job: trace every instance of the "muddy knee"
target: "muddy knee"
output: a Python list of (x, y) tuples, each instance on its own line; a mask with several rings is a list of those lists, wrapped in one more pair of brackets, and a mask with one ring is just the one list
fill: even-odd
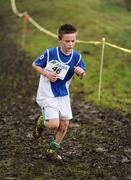
[(60, 129), (63, 131), (67, 130), (69, 126), (69, 121), (64, 121), (64, 120), (60, 122)]
[(48, 128), (54, 129), (58, 129), (59, 127), (59, 120), (57, 119), (54, 119), (46, 121), (47, 122), (46, 125)]

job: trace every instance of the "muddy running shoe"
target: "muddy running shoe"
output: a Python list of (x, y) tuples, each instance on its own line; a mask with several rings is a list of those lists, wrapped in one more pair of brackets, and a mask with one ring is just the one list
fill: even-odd
[(56, 151), (51, 149), (47, 149), (46, 153), (47, 157), (49, 160), (58, 161), (62, 161), (63, 160), (61, 156), (57, 154), (57, 152)]
[(42, 130), (43, 132), (44, 122), (44, 117), (42, 113), (41, 115), (37, 116), (37, 118), (35, 120), (35, 127), (33, 131), (33, 136), (38, 139), (40, 136), (41, 138)]

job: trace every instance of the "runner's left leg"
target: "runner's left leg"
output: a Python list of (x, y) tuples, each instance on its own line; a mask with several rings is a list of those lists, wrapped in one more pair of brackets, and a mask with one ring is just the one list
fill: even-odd
[(47, 150), (47, 157), (48, 157), (54, 160), (62, 160), (62, 158), (58, 153), (57, 155), (57, 151), (60, 147), (60, 144), (65, 136), (69, 125), (69, 120), (62, 120), (61, 119), (60, 124), (55, 136), (55, 140), (53, 141), (49, 144), (49, 148)]
[(69, 126), (69, 120), (60, 120), (60, 124), (55, 136), (55, 142), (59, 144), (61, 143), (66, 134), (67, 130)]

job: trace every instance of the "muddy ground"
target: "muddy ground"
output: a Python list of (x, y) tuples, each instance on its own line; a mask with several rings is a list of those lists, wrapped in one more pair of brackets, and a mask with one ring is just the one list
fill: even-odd
[(78, 98), (81, 95), (77, 95), (72, 100), (72, 106), (74, 114), (74, 118), (59, 152), (64, 158), (63, 163), (52, 162), (45, 158), (45, 145), (52, 140), (54, 132), (46, 130), (43, 133), (42, 138), (35, 140), (32, 135), (32, 130), (34, 126), (34, 119), (37, 113), (38, 114), (40, 109), (35, 102), (35, 98), (38, 81), (38, 77), (31, 67), (32, 59), (23, 51), (13, 43), (13, 39), (8, 32), (8, 26), (5, 22), (5, 19), (1, 19), (0, 36), (1, 43), (0, 44), (0, 180), (8, 179), (33, 180), (31, 179), (40, 180), (127, 180), (131, 179), (131, 168), (130, 164), (131, 160), (131, 142), (130, 115), (122, 116), (121, 113), (111, 110), (105, 110), (101, 108), (92, 106), (91, 104), (82, 104)]

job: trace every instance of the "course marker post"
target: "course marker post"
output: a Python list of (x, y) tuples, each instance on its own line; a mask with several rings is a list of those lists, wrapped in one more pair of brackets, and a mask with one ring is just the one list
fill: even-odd
[(28, 31), (27, 22), (28, 24), (28, 17), (27, 13), (24, 13), (23, 17), (22, 15), (23, 22), (22, 35), (22, 46), (24, 49), (25, 43), (26, 35)]
[(99, 82), (98, 96), (98, 100), (100, 103), (101, 98), (101, 94), (102, 84), (102, 80), (103, 66), (104, 57), (105, 43), (105, 38), (102, 38), (102, 49), (101, 56), (100, 69)]

